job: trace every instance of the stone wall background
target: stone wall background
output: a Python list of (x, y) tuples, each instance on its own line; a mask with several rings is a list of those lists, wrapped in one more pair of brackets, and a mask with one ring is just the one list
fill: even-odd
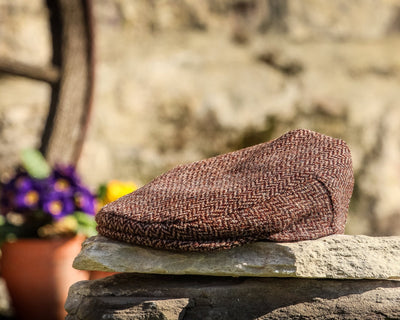
[[(376, 235), (400, 235), (400, 54), (400, 0), (301, 0), (94, 0), (97, 38), (97, 79), (93, 113), (89, 132), (78, 170), (94, 188), (100, 183), (113, 178), (132, 179), (141, 185), (177, 164), (197, 160), (275, 138), (289, 130), (300, 127), (307, 128), (346, 140), (352, 150), (356, 181), (350, 212), (347, 233)], [(29, 146), (37, 146), (47, 111), (50, 91), (46, 84), (0, 74), (0, 171), (4, 177), (17, 162), (19, 149)], [(43, 0), (0, 0), (0, 55), (40, 65), (50, 60), (50, 49), (47, 13)]]

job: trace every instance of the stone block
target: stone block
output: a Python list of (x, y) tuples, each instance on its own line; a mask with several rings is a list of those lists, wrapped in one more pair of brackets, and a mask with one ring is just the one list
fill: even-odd
[(112, 276), (104, 279), (78, 282), (71, 287), (66, 305), (66, 309), (68, 313), (67, 320), (87, 320), (108, 319), (113, 320), (142, 319), (153, 320), (164, 319), (173, 320), (216, 320), (319, 319), (400, 319), (400, 281), (376, 280), (345, 280), (243, 277), (239, 278), (225, 277), (149, 275), (130, 274), (126, 273)]
[(84, 242), (81, 253), (75, 258), (74, 265), (76, 269), (152, 274), (229, 276), (238, 277), (242, 276), (251, 277), (288, 277), (311, 278), (350, 279), (400, 279), (400, 237), (375, 237), (361, 236), (335, 235), (315, 240), (289, 243), (257, 242), (230, 250), (201, 253), (185, 253), (151, 249), (110, 240), (100, 236), (92, 237)]

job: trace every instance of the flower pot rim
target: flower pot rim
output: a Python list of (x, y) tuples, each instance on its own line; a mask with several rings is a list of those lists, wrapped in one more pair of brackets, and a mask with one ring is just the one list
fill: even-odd
[(36, 242), (37, 243), (52, 242), (56, 243), (57, 242), (66, 242), (70, 240), (78, 239), (82, 239), (82, 241), (87, 238), (85, 235), (77, 234), (76, 235), (70, 236), (55, 237), (43, 238), (18, 238), (4, 241), (1, 245), (0, 248), (5, 245), (9, 244), (20, 243), (32, 243)]

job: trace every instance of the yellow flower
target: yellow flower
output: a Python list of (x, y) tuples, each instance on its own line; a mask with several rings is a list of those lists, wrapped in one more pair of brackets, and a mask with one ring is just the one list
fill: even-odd
[(105, 197), (104, 201), (105, 203), (106, 204), (114, 201), (121, 197), (134, 191), (138, 188), (137, 187), (133, 182), (124, 182), (116, 180), (111, 180), (107, 185)]

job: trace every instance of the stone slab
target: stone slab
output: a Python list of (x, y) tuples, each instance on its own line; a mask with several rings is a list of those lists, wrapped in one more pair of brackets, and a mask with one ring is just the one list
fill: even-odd
[(326, 278), (335, 279), (400, 279), (400, 237), (379, 237), (340, 235), (335, 235), (319, 239), (289, 243), (259, 242), (246, 245), (229, 250), (202, 253), (194, 252), (176, 252), (147, 248), (110, 240), (101, 236), (91, 237), (83, 243), (81, 252), (76, 258), (73, 265), (76, 269), (154, 274), (193, 275), (269, 277)]
[(99, 319), (120, 320), (137, 319), (160, 320), (217, 320), (320, 319), (336, 320), (341, 319), (400, 319), (400, 281), (376, 280), (346, 280), (279, 278), (243, 278), (196, 276), (176, 276), (132, 274), (119, 274), (104, 279), (78, 282), (71, 287), (65, 307), (68, 313), (67, 320), (95, 320)]

